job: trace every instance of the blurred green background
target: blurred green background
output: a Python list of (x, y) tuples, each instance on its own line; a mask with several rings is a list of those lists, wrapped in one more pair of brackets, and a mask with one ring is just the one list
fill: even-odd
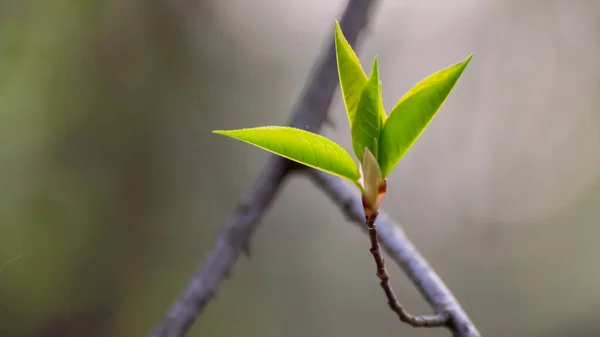
[[(0, 272), (0, 337), (147, 336), (206, 256), (220, 225), (251, 184), (268, 157), (268, 153), (210, 133), (213, 129), (285, 123), (313, 63), (333, 33), (333, 23), (345, 6), (345, 1), (207, 0), (36, 1), (2, 0), (0, 4), (0, 264), (21, 255)], [(361, 37), (359, 55), (368, 65), (376, 53), (379, 57), (384, 103), (388, 109), (418, 80), (474, 52), (474, 58), (438, 116), (388, 180), (389, 192), (383, 208), (397, 220), (456, 295), (484, 336), (600, 336), (597, 314), (600, 309), (600, 206), (600, 98), (600, 1), (433, 0), (425, 1), (381, 1), (372, 13), (372, 23)], [(188, 336), (335, 337), (360, 336), (448, 336), (445, 330), (416, 330), (400, 323), (387, 307), (375, 276), (366, 236), (340, 214), (330, 201), (302, 177), (290, 179), (253, 238), (253, 257), (242, 259)], [(402, 303), (415, 313), (429, 313), (429, 308), (398, 268), (390, 265), (393, 283)], [(330, 113), (335, 126), (323, 132), (350, 149), (349, 129), (338, 90)]]

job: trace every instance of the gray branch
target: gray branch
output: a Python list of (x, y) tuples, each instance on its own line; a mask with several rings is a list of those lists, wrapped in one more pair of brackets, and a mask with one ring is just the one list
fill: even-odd
[[(206, 258), (201, 269), (197, 272), (149, 337), (183, 337), (209, 302), (215, 295), (221, 282), (229, 277), (230, 271), (242, 252), (248, 252), (250, 238), (264, 214), (276, 196), (284, 180), (301, 166), (281, 157), (272, 156), (254, 184), (237, 208), (225, 222), (217, 237), (215, 245)], [(377, 222), (382, 242), (396, 262), (403, 268), (438, 314), (446, 312), (450, 316), (449, 327), (457, 337), (478, 337), (479, 334), (451, 293), (403, 234), (383, 213)], [(336, 62), (333, 36), (329, 41), (324, 54), (316, 61), (305, 87), (294, 109), (289, 125), (318, 133), (327, 118), (327, 112), (339, 83)], [(364, 224), (361, 201), (336, 178), (320, 173), (310, 174), (314, 181), (344, 209), (346, 214), (353, 220), (357, 220)], [(375, 0), (349, 0), (340, 22), (341, 27), (349, 43), (356, 49), (356, 42), (360, 33), (367, 25), (370, 11), (374, 6)]]
[[(251, 189), (237, 208), (226, 221), (219, 233), (214, 247), (205, 260), (201, 269), (196, 273), (162, 320), (150, 335), (152, 337), (179, 337), (184, 336), (215, 294), (221, 282), (228, 277), (230, 270), (242, 252), (248, 250), (250, 238), (262, 216), (276, 195), (285, 179), (298, 165), (280, 157), (272, 156)], [(306, 85), (294, 109), (290, 125), (294, 127), (307, 129), (313, 132), (318, 132), (327, 118), (327, 112), (338, 84), (338, 78), (333, 33), (325, 52), (317, 61)], [(367, 24), (370, 10), (374, 6), (375, 0), (349, 0), (339, 23), (349, 43), (355, 47), (359, 34)]]
[[(449, 314), (448, 327), (456, 337), (481, 337), (478, 331), (449, 289), (405, 235), (402, 229), (390, 219), (387, 214), (380, 212), (376, 221), (378, 236), (389, 255), (403, 270), (437, 314)], [(348, 219), (354, 222), (367, 232), (363, 207), (358, 190), (352, 189), (346, 186), (341, 179), (320, 171), (311, 169), (307, 171), (312, 181), (330, 197), (341, 209)]]

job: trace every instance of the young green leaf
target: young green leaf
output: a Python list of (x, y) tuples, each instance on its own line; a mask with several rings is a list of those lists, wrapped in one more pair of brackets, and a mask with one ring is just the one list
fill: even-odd
[(363, 70), (359, 60), (357, 56), (344, 36), (339, 24), (336, 20), (335, 25), (335, 37), (336, 55), (340, 85), (344, 103), (347, 113), (350, 126), (352, 126), (354, 121), (356, 111), (363, 88), (367, 81), (367, 77)]
[(267, 126), (261, 127), (232, 130), (216, 130), (212, 132), (243, 141), (286, 158), (308, 166), (317, 169), (333, 174), (346, 179), (357, 185), (360, 175), (357, 165), (347, 151), (337, 144), (330, 140), (320, 135), (303, 130), (290, 127)]
[(362, 184), (364, 192), (363, 195), (367, 199), (369, 208), (375, 211), (378, 209), (381, 201), (380, 194), (380, 188), (383, 180), (380, 168), (375, 157), (368, 148), (365, 148), (361, 169), (362, 174), (360, 183)]
[(383, 107), (381, 96), (381, 85), (379, 80), (377, 56), (373, 62), (372, 72), (362, 92), (356, 111), (354, 122), (351, 126), (352, 143), (355, 154), (361, 163), (362, 161), (365, 148), (369, 149), (376, 159), (378, 155), (378, 140), (385, 121), (385, 114)]
[(379, 143), (379, 155), (378, 160), (383, 174), (383, 178), (387, 177), (392, 170), (425, 129), (444, 102), (471, 59), (472, 53), (464, 60), (429, 76), (417, 84), (406, 94), (400, 100), (390, 113), (382, 132)]

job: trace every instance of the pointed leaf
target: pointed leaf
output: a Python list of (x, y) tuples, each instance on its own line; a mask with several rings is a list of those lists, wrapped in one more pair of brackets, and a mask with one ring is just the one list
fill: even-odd
[(286, 158), (300, 163), (344, 178), (356, 184), (360, 175), (357, 165), (347, 151), (337, 144), (330, 140), (320, 135), (303, 130), (290, 127), (267, 126), (265, 127), (249, 128), (236, 130), (216, 130), (212, 132), (243, 141)]
[(365, 148), (368, 148), (376, 159), (378, 156), (378, 140), (385, 121), (385, 112), (382, 110), (381, 87), (378, 74), (378, 63), (375, 56), (371, 74), (362, 92), (356, 112), (356, 115), (351, 129), (353, 149), (360, 162), (362, 162)]
[(388, 176), (392, 170), (425, 129), (444, 102), (471, 59), (472, 54), (464, 60), (429, 76), (417, 84), (406, 94), (400, 100), (390, 113), (382, 132), (379, 143), (379, 155), (378, 159), (384, 178)]
[(367, 81), (367, 77), (363, 70), (359, 60), (352, 48), (342, 33), (339, 23), (335, 21), (335, 37), (336, 57), (341, 90), (350, 125), (353, 125), (355, 114), (363, 88)]

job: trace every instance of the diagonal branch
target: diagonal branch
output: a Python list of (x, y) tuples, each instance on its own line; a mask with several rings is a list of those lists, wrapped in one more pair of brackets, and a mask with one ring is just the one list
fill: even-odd
[[(229, 274), (231, 269), (243, 250), (247, 249), (251, 235), (285, 179), (298, 165), (280, 157), (272, 156), (255, 183), (241, 203), (226, 221), (219, 233), (214, 247), (205, 260), (202, 269), (197, 272), (162, 320), (150, 335), (152, 337), (180, 337), (185, 335), (193, 323), (216, 293), (220, 284)], [(332, 101), (334, 92), (338, 86), (338, 79), (333, 36), (329, 41), (325, 53), (316, 61), (303, 92), (295, 106), (290, 125), (295, 127), (307, 129), (317, 133), (327, 118), (327, 112)], [(369, 13), (376, 0), (349, 0), (340, 22), (342, 28), (349, 43), (354, 46), (362, 29), (367, 25)]]
[[(196, 274), (150, 336), (155, 337), (180, 337), (185, 335), (193, 323), (216, 293), (221, 282), (226, 278), (242, 251), (247, 250), (251, 235), (285, 179), (300, 166), (280, 157), (272, 156), (255, 183), (238, 207), (230, 216), (219, 233), (214, 247), (204, 262), (203, 268)], [(381, 278), (381, 284), (388, 298), (390, 306), (402, 320), (414, 326), (426, 326), (425, 320), (434, 325), (444, 323), (456, 337), (480, 337), (479, 333), (448, 289), (404, 235), (383, 213), (377, 222), (380, 238), (394, 259), (405, 271), (437, 313), (433, 316), (412, 316), (400, 306), (389, 284), (389, 277)], [(338, 84), (334, 42), (332, 38), (326, 51), (316, 63), (292, 116), (290, 126), (317, 132), (327, 119), (327, 112)], [(310, 171), (314, 181), (342, 207), (349, 218), (362, 224), (364, 220), (361, 203), (343, 183), (336, 178), (320, 172)], [(367, 25), (369, 12), (376, 0), (349, 0), (340, 23), (347, 39), (354, 49), (359, 32)], [(373, 255), (380, 271), (385, 271), (374, 222), (370, 222), (369, 228)]]
[[(455, 337), (480, 337), (480, 334), (451, 292), (398, 226), (385, 213), (379, 213), (377, 223), (378, 235), (390, 256), (403, 270), (408, 276), (439, 317), (448, 316), (447, 326), (452, 332)], [(312, 181), (321, 189), (338, 205), (349, 220), (355, 222), (363, 228), (369, 230), (365, 226), (365, 215), (361, 198), (358, 192), (348, 187), (338, 178), (323, 172), (311, 169), (307, 171)], [(433, 318), (437, 316), (420, 316), (419, 318)]]

